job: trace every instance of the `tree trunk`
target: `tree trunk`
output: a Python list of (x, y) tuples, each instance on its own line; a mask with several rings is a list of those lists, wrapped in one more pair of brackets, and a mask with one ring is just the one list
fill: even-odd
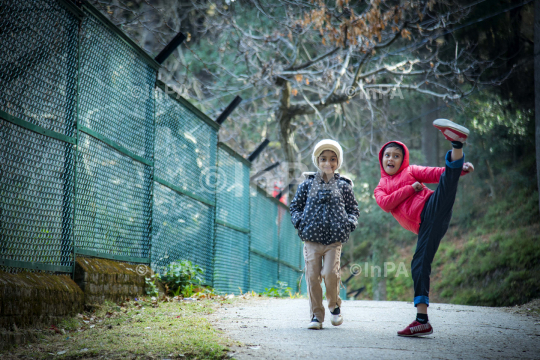
[(438, 162), (437, 140), (438, 132), (436, 128), (432, 126), (433, 121), (437, 118), (439, 112), (431, 112), (434, 108), (438, 106), (437, 100), (429, 99), (422, 107), (422, 113), (429, 113), (422, 117), (421, 137), (422, 141), (422, 152), (425, 156), (425, 160), (424, 165), (429, 166), (437, 166)]
[[(291, 123), (294, 117), (289, 113), (290, 108), (291, 86), (290, 82), (287, 81), (282, 84), (282, 89), (280, 102), (280, 106), (276, 113), (276, 117), (279, 125), (279, 131), (280, 141), (287, 165), (287, 178), (284, 185), (287, 186), (295, 179), (296, 166), (291, 141)], [(289, 201), (292, 201), (296, 189), (296, 185), (289, 188), (288, 194)]]
[[(280, 140), (283, 151), (285, 156), (285, 160), (287, 164), (287, 178), (283, 185), (288, 186), (292, 182), (293, 182), (296, 176), (295, 171), (296, 167), (295, 165), (295, 160), (291, 143), (291, 132), (290, 125), (292, 118), (286, 114), (282, 113), (278, 119), (280, 128)], [(296, 184), (288, 189), (288, 198), (290, 202), (294, 197), (296, 188)]]
[(540, 1), (535, 1), (534, 32), (534, 66), (535, 100), (535, 115), (536, 129), (535, 133), (536, 149), (537, 180), (539, 192), (539, 207), (540, 205)]

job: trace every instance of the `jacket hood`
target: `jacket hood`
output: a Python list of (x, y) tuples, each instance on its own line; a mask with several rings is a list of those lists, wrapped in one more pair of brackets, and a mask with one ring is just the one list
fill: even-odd
[[(404, 170), (402, 169), (404, 169), (409, 166), (409, 151), (405, 144), (399, 141), (389, 141), (382, 146), (379, 152), (379, 160), (381, 175), (381, 177), (385, 177), (394, 176), (398, 174)], [(384, 147), (391, 143), (396, 143), (402, 146), (404, 150), (404, 156), (403, 161), (400, 167), (396, 173), (397, 174), (391, 175), (387, 174), (382, 165), (383, 151)]]

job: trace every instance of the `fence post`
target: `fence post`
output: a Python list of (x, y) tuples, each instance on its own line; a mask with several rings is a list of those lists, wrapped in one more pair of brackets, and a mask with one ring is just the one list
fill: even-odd
[(76, 253), (76, 230), (77, 202), (78, 198), (77, 191), (78, 190), (77, 179), (79, 143), (79, 98), (81, 65), (80, 60), (81, 43), (82, 19), (79, 22), (79, 26), (77, 34), (77, 62), (76, 66), (77, 70), (76, 89), (76, 98), (75, 131), (74, 173), (73, 177), (74, 197), (72, 227), (72, 246), (73, 264), (72, 277), (75, 281)]

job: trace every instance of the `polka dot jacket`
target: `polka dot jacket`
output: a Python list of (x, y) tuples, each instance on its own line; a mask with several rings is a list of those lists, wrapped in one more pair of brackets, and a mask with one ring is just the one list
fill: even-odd
[(336, 172), (327, 184), (323, 179), (320, 172), (314, 173), (304, 173), (306, 180), (300, 184), (290, 206), (291, 220), (301, 240), (321, 243), (327, 245), (337, 242), (345, 243), (349, 240), (349, 235), (356, 227), (359, 214), (358, 205), (353, 192), (353, 184), (351, 180), (341, 176)]

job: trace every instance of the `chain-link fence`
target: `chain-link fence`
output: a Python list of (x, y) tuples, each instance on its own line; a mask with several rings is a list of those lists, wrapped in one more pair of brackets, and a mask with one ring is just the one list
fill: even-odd
[(19, 0), (5, 0), (0, 3), (0, 147), (0, 263), (7, 272), (20, 267), (49, 271), (69, 271), (73, 265), (73, 241), (72, 237), (74, 193), (72, 180), (75, 164), (75, 137), (78, 31), (78, 17), (56, 0), (30, 2)]
[(214, 286), (222, 291), (230, 293), (240, 293), (249, 289), (249, 254), (250, 226), (249, 181), (250, 163), (244, 159), (224, 144), (220, 143), (218, 150), (219, 188), (217, 193), (216, 222), (215, 266), (214, 271)]
[(291, 223), (288, 209), (260, 188), (250, 185), (250, 163), (226, 145), (218, 142), (219, 125), (194, 107), (157, 79), (158, 64), (93, 7), (85, 2), (79, 7), (67, 0), (5, 0), (0, 3), (0, 208), (0, 270), (14, 272), (22, 269), (69, 273), (73, 271), (75, 255), (91, 256), (148, 264), (158, 272), (173, 261), (186, 259), (206, 269), (206, 282), (222, 292), (237, 293), (254, 290), (259, 292), (276, 285), (277, 280), (287, 282), (294, 292), (299, 291), (302, 259), (301, 244)]
[(154, 187), (153, 227), (152, 236), (152, 267), (158, 271), (172, 261), (183, 259), (190, 260), (206, 270), (206, 283), (212, 284), (213, 255), (214, 251), (214, 220), (216, 196), (215, 185), (210, 178), (216, 163), (217, 132), (220, 126), (204, 116), (186, 108), (186, 102), (164, 84), (160, 83), (156, 91), (156, 129)]

